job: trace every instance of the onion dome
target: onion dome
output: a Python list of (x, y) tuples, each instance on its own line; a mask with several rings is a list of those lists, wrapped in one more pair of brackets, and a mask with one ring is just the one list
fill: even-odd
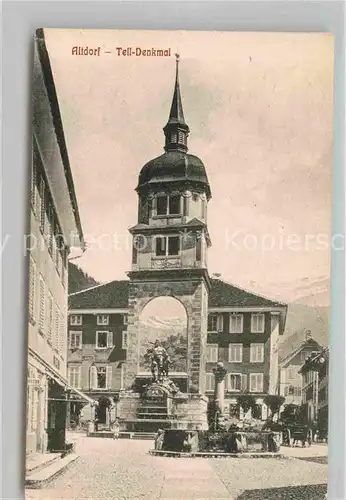
[(176, 72), (175, 83), (172, 102), (170, 111), (168, 121), (163, 129), (165, 138), (164, 154), (146, 163), (140, 172), (138, 182), (137, 191), (164, 184), (171, 183), (178, 183), (187, 185), (193, 185), (205, 192), (208, 198), (212, 197), (204, 163), (196, 156), (188, 153), (187, 140), (190, 131), (188, 125), (185, 121), (181, 96), (179, 82), (179, 55), (176, 54)]

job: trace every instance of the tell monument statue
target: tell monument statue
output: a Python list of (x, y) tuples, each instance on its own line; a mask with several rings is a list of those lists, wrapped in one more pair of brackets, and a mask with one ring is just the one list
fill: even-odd
[(169, 366), (171, 363), (169, 356), (165, 348), (161, 344), (159, 340), (156, 340), (153, 346), (147, 350), (146, 356), (149, 357), (151, 365), (151, 371), (153, 378), (153, 382), (163, 381), (165, 377), (168, 378), (169, 372)]

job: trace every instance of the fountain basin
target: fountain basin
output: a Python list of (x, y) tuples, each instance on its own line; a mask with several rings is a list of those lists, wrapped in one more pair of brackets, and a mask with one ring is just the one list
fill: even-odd
[(280, 433), (276, 433), (271, 431), (241, 430), (237, 429), (233, 430), (213, 432), (209, 431), (182, 429), (162, 429), (157, 435), (155, 441), (155, 450), (152, 450), (152, 454), (163, 455), (171, 453), (175, 453), (193, 456), (225, 456), (223, 455), (236, 456), (242, 455), (247, 456), (278, 456), (280, 449)]

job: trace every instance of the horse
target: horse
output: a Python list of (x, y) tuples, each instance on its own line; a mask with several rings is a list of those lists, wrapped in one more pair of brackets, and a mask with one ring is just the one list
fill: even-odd
[(168, 377), (169, 364), (170, 364), (169, 358), (164, 356), (160, 354), (155, 356), (152, 362), (152, 364), (151, 369), (154, 381), (160, 380), (164, 377)]

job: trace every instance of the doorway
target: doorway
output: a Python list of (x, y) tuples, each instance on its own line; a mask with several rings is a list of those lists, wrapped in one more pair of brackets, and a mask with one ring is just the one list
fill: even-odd
[(108, 425), (110, 420), (109, 415), (109, 413), (111, 405), (111, 401), (110, 399), (106, 397), (101, 397), (103, 398), (100, 398), (98, 406), (96, 411), (96, 415), (97, 423), (103, 425)]

